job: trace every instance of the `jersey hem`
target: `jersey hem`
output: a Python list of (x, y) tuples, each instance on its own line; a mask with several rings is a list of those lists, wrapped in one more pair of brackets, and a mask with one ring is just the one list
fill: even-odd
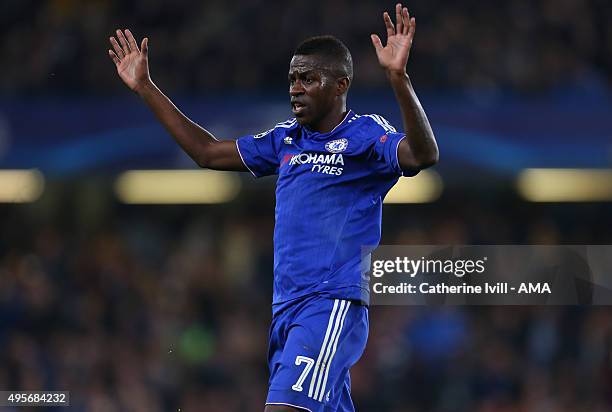
[(273, 300), (272, 305), (273, 312), (284, 307), (290, 302), (303, 299), (317, 295), (325, 297), (325, 298), (349, 300), (358, 302), (362, 305), (369, 306), (369, 289), (358, 286), (348, 286), (326, 290), (317, 290), (295, 295), (276, 301)]

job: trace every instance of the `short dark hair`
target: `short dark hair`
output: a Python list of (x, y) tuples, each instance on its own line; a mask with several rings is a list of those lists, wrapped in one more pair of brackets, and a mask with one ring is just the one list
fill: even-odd
[(331, 35), (322, 35), (309, 38), (303, 41), (295, 50), (294, 55), (314, 55), (322, 57), (333, 67), (334, 71), (343, 76), (348, 77), (352, 82), (353, 74), (353, 66), (351, 53), (344, 43), (337, 38)]

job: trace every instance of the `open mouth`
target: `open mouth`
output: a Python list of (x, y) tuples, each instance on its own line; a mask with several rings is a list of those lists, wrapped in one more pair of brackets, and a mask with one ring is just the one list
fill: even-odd
[(294, 102), (290, 105), (292, 106), (292, 110), (294, 114), (299, 114), (303, 112), (306, 107), (307, 106), (302, 103), (296, 102)]

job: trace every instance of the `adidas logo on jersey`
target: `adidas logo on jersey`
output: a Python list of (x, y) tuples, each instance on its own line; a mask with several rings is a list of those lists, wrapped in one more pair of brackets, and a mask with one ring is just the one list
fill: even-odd
[(290, 145), (292, 144), (292, 140), (293, 140), (291, 136), (286, 136), (283, 140), (285, 144)]

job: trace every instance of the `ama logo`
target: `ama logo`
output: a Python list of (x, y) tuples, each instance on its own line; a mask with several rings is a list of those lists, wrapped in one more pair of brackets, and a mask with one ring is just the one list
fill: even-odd
[(325, 149), (329, 152), (334, 153), (340, 153), (346, 150), (346, 149), (348, 145), (348, 140), (345, 138), (340, 138), (342, 139), (337, 139), (326, 143), (325, 145)]

